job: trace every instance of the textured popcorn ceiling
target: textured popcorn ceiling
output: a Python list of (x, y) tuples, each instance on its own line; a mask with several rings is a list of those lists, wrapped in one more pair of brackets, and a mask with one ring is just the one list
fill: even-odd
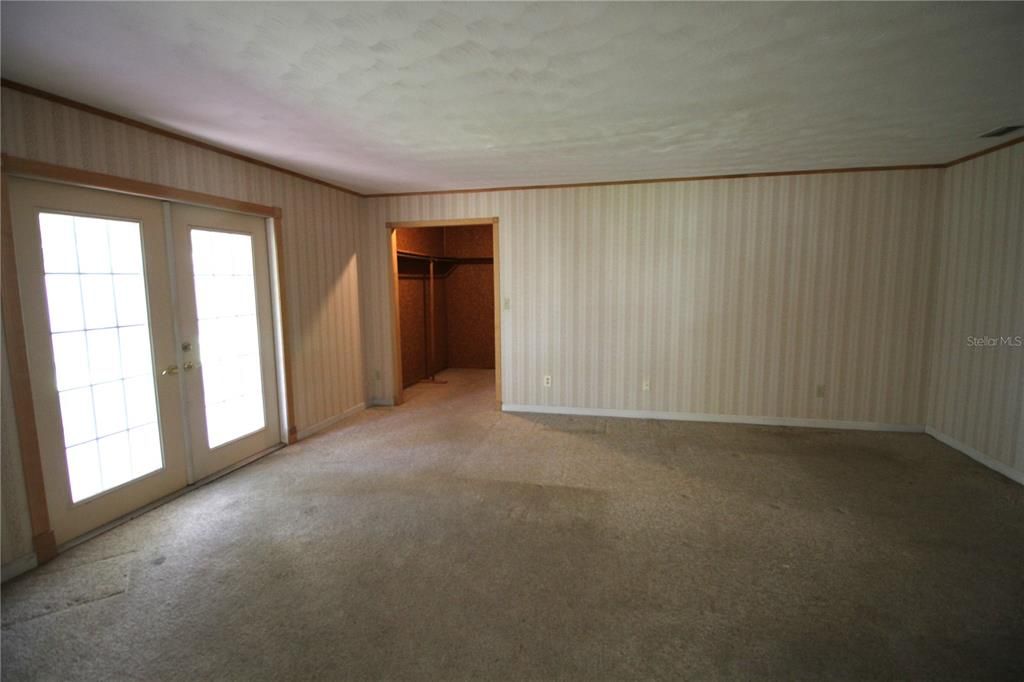
[(2, 3), (2, 69), (4, 77), (167, 128), (365, 192), (467, 188), (857, 166), (943, 162), (994, 144), (976, 136), (994, 127), (1024, 121), (1024, 3), (702, 4), (562, 4), (130, 3)]

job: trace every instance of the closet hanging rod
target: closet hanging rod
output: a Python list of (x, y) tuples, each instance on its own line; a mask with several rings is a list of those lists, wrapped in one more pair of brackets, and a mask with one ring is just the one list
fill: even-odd
[(453, 262), (457, 260), (455, 258), (439, 256), (435, 256), (413, 252), (398, 250), (397, 253), (398, 257), (427, 261), (448, 261)]

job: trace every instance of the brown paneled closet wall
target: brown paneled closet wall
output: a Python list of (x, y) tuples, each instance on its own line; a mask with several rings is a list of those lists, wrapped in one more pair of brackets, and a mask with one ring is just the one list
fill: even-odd
[[(401, 338), (403, 386), (409, 386), (446, 368), (495, 368), (494, 352), (493, 263), (460, 263), (453, 268), (438, 266), (433, 281), (433, 354), (429, 357), (428, 312), (430, 304), (430, 277), (399, 276), (399, 307)], [(397, 230), (397, 247), (399, 252), (444, 258), (492, 258), (492, 225), (425, 228), (405, 228)]]
[[(459, 264), (446, 279), (448, 363), (449, 367), (495, 369), (493, 263)], [(445, 256), (461, 258), (493, 258), (492, 225), (485, 226), (445, 227)]]

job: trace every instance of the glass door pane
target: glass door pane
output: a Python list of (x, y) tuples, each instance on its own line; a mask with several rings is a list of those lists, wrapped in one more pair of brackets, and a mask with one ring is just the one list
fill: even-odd
[(138, 222), (43, 212), (38, 214), (50, 334), (71, 497), (76, 503), (163, 468), (163, 455), (157, 422), (157, 407), (140, 227)]
[(262, 429), (266, 426), (256, 304), (256, 286), (253, 271), (253, 239), (251, 235), (192, 228), (190, 232), (199, 344), (202, 351), (202, 378), (208, 446), (212, 449)]

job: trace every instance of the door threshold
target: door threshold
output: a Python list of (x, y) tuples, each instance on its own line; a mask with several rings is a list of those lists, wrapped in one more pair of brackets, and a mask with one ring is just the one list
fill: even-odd
[(58, 554), (62, 553), (122, 525), (182, 496), (233, 472), (266, 456), (285, 448), (286, 444), (280, 443), (244, 459), (226, 468), (204, 477), (182, 488), (102, 525), (84, 534), (58, 545), (57, 550)]

